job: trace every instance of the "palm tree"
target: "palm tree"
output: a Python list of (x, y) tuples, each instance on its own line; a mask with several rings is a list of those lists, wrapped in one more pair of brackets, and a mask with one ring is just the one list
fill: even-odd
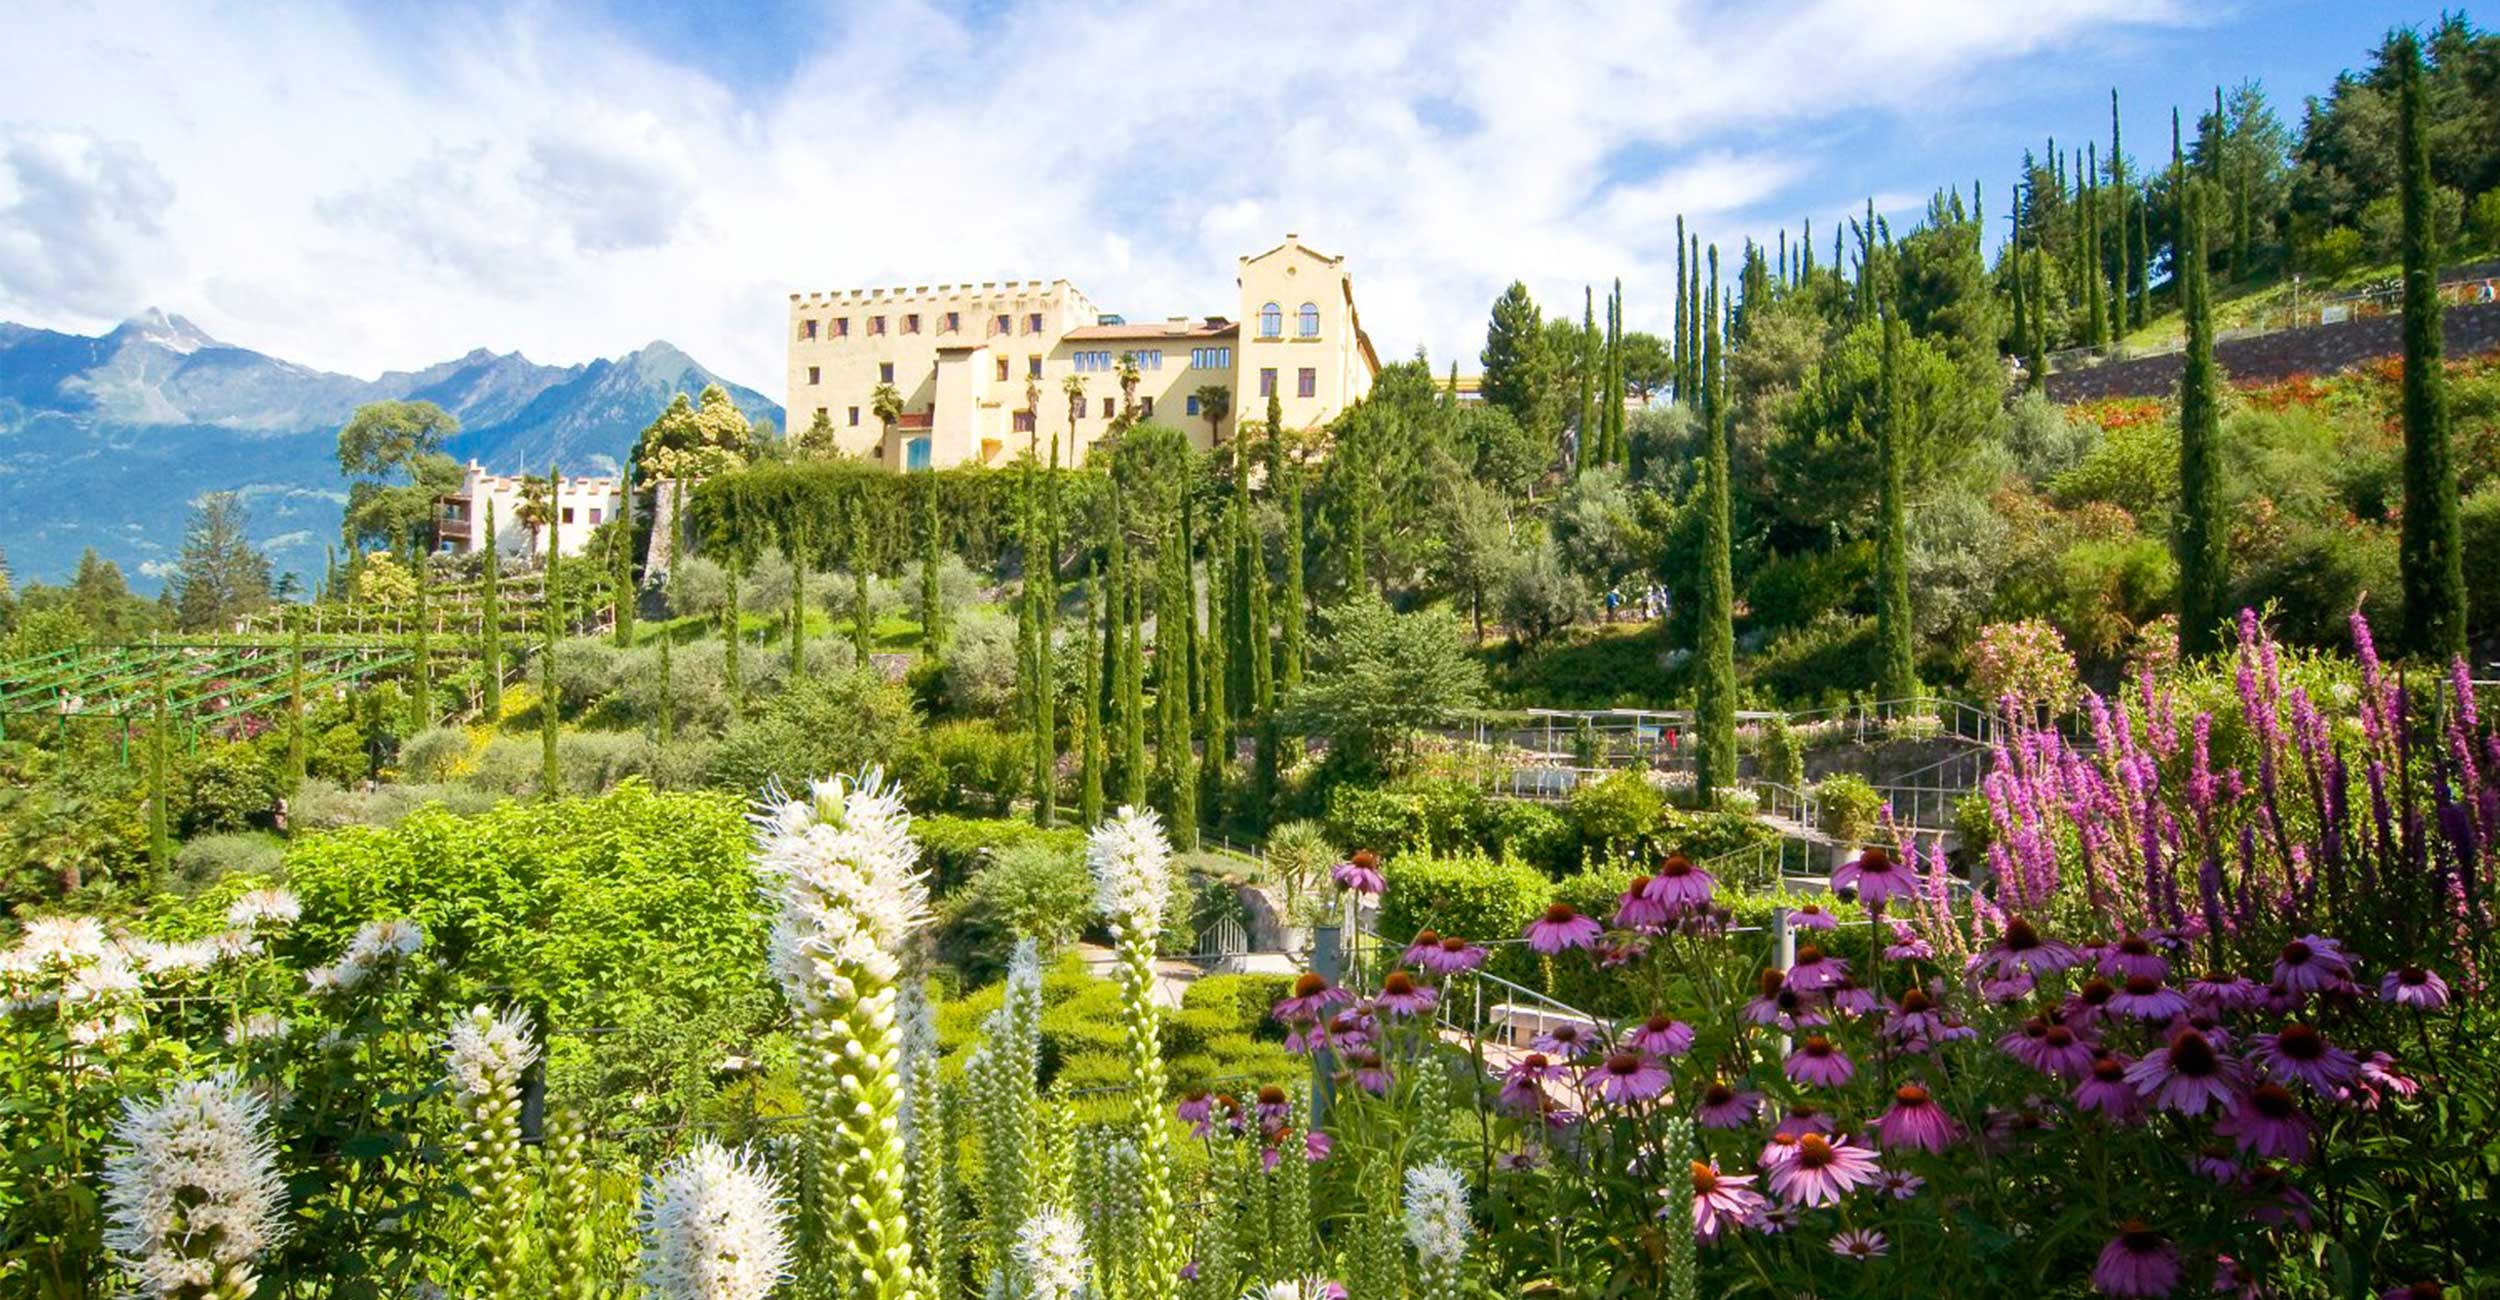
[(539, 545), (539, 535), (552, 516), (550, 486), (550, 481), (523, 474), (521, 486), (521, 499), (514, 511), (514, 517), (527, 529), (530, 554), (536, 555)]
[(1031, 425), (1028, 431), (1028, 453), (1038, 457), (1039, 397), (1039, 376), (1029, 372), (1025, 385), (1026, 411)]
[(1119, 413), (1113, 424), (1113, 432), (1124, 431), (1136, 422), (1136, 391), (1141, 379), (1139, 366), (1134, 353), (1123, 352), (1118, 361), (1118, 382), (1122, 394)]
[(1063, 379), (1062, 390), (1068, 401), (1069, 441), (1073, 459), (1078, 442), (1077, 431), (1086, 404), (1086, 381), (1081, 375), (1071, 374)]
[(1210, 425), (1210, 447), (1214, 446), (1220, 438), (1220, 423), (1231, 414), (1232, 395), (1228, 385), (1210, 384), (1198, 388), (1193, 395), (1199, 404), (1199, 411)]
[(902, 396), (891, 383), (880, 383), (872, 392), (871, 410), (883, 427), (885, 440), (890, 441), (895, 426), (903, 412), (904, 406)]

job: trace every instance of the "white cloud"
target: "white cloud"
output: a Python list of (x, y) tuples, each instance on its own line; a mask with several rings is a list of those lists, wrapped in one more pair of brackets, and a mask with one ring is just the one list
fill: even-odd
[(1556, 0), (1382, 9), (1193, 3), (1077, 8), (1014, 2), (972, 18), (927, 2), (845, 7), (779, 87), (725, 86), (584, 17), (543, 7), (424, 9), (380, 19), (318, 4), (274, 14), (140, 0), (17, 14), (0, 79), (0, 317), (88, 329), (155, 301), (223, 337), (316, 365), (371, 375), (490, 347), (561, 363), (617, 353), (664, 336), (714, 368), (778, 397), (784, 303), (791, 290), (1031, 276), (1072, 278), (1102, 305), (1139, 317), (1231, 310), (1233, 259), (1290, 231), (1351, 259), (1367, 323), (1384, 354), (1475, 355), (1486, 305), (1510, 278), (1574, 308), (1581, 283), (1625, 276), (1635, 327), (1664, 327), (1675, 212), (1702, 217), (1724, 246), (1772, 228), (1766, 211), (1836, 211), (1845, 200), (1820, 190), (1816, 123), (1957, 110), (1994, 67), (2189, 19), (2158, 0), (1829, 0), (1740, 11), (1690, 0), (1597, 10)]

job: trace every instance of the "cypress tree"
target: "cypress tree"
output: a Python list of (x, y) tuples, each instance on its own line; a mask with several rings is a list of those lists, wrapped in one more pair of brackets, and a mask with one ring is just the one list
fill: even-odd
[(1220, 548), (1209, 546), (1207, 596), (1207, 633), (1203, 639), (1205, 667), (1200, 729), (1205, 739), (1205, 755), (1200, 770), (1202, 792), (1199, 806), (1211, 816), (1221, 815), (1223, 785), (1232, 751), (1228, 697), (1229, 655), (1225, 637), (1220, 633), (1232, 614), (1228, 606), (1229, 573)]
[(1285, 488), (1284, 529), (1284, 589), (1281, 619), (1281, 679), (1284, 692), (1290, 693), (1302, 684), (1305, 662), (1305, 523), (1301, 468), (1282, 454), (1281, 402), (1271, 395), (1268, 410), (1272, 463), (1282, 474)]
[(623, 486), (621, 508), (615, 524), (618, 542), (613, 554), (614, 573), (613, 610), (615, 645), (629, 650), (635, 643), (636, 588), (634, 578), (635, 496), (630, 477), (626, 477)]
[(482, 681), (481, 710), (490, 721), (500, 720), (503, 664), (499, 580), (500, 555), (496, 537), (495, 513), (490, 503), (484, 518), (484, 555), (481, 573), (481, 607), (480, 644)]
[(413, 638), (413, 671), (412, 708), (416, 728), (423, 729), (433, 726), (431, 644), (431, 556), (418, 549), (412, 556), (415, 593), (415, 628)]
[(675, 636), (665, 629), (658, 647), (659, 698), (658, 703), (658, 735), (661, 742), (666, 743), (674, 739), (674, 709), (672, 655), (671, 646)]
[[(2022, 272), (2020, 191), (2017, 190), (2013, 220), (2013, 232), (2006, 256), (2011, 263), (2010, 268), (2012, 321), (2009, 352), (2023, 355), (2028, 366), (2028, 348), (2027, 343), (2029, 326), (2026, 301), (2025, 278)], [(2026, 374), (2026, 387), (2034, 376)]]
[(744, 700), (741, 658), (742, 646), (742, 612), (739, 604), (743, 562), (733, 554), (724, 566), (724, 605), (721, 616), (724, 641), (724, 686), (733, 719), (744, 717)]
[[(795, 685), (806, 676), (803, 652), (805, 617), (805, 577), (808, 558), (795, 531), (782, 539), (782, 553), (790, 571), (790, 603), (785, 616), (786, 659), (789, 681)], [(789, 531), (793, 526), (786, 521), (781, 527)], [(863, 656), (860, 661), (863, 667), (866, 661)]]
[(2397, 62), (2403, 211), (2404, 343), (2402, 402), (2405, 490), (2400, 544), (2406, 645), (2415, 656), (2448, 660), (2467, 651), (2467, 608), (2462, 570), (2457, 480), (2451, 456), (2449, 407), (2445, 388), (2442, 305), (2438, 292), (2439, 251), (2433, 224), (2434, 181), (2431, 170), (2422, 58), (2415, 34), (2400, 30), (2391, 53)]
[(1593, 309), (1593, 287), (1584, 284), (1584, 315), (1579, 362), (1579, 388), (1576, 430), (1576, 452), (1572, 467), (1575, 475), (1589, 464), (1595, 451), (1595, 431), (1592, 425), (1595, 408), (1593, 394), (1596, 331)]
[(918, 618), (921, 625), (923, 656), (934, 660), (943, 656), (945, 642), (944, 619), (940, 585), (941, 555), (936, 482), (932, 479), (924, 484), (920, 558), (920, 584)]
[(1102, 821), (1105, 782), (1100, 681), (1099, 674), (1101, 639), (1099, 617), (1108, 603), (1103, 598), (1103, 578), (1098, 564), (1089, 563), (1086, 586), (1087, 598), (1083, 660), (1086, 687), (1078, 692), (1077, 738), (1080, 749), (1080, 823), (1089, 829)]
[[(1248, 476), (1245, 467), (1236, 475), (1236, 589), (1242, 605), (1239, 621), (1242, 632), (1238, 648), (1247, 661), (1244, 674), (1250, 692), (1237, 711), (1248, 716), (1261, 716), (1273, 707), (1274, 696), (1269, 585), (1261, 535), (1251, 503)], [(1238, 448), (1237, 461), (1245, 466), (1250, 450), (1245, 443)], [(1456, 393), (1454, 363), (1452, 393)]]
[(148, 747), (149, 780), (148, 785), (149, 857), (151, 869), (160, 876), (171, 867), (173, 851), (169, 811), (170, 794), (168, 736), (169, 719), (164, 678), (161, 669), (153, 676)]
[(1184, 529), (1176, 522), (1159, 547), (1157, 570), (1158, 610), (1156, 620), (1157, 729), (1155, 743), (1157, 776), (1169, 830), (1175, 847), (1195, 847), (1196, 789), (1190, 721), (1191, 637), (1188, 586), (1185, 577), (1189, 564)]
[(559, 526), (562, 512), (557, 504), (560, 497), (561, 477), (552, 464), (548, 478), (547, 521), (548, 542), (542, 599), (542, 622), (543, 636), (540, 659), (540, 697), (542, 760), (542, 797), (551, 800), (561, 795), (561, 771), (558, 759), (559, 719), (555, 669), (556, 651), (563, 625)]
[(1798, 283), (1802, 286), (1809, 281), (1814, 269), (1813, 256), (1813, 241), (1811, 231), (1811, 218), (1803, 219), (1799, 253)]
[(1679, 404), (1688, 399), (1690, 390), (1685, 381), (1688, 318), (1685, 299), (1689, 272), (1685, 249), (1685, 228), (1683, 215), (1678, 214), (1676, 221), (1676, 274), (1669, 365), (1676, 400)]
[(1193, 718), (1203, 699), (1205, 687), (1197, 614), (1199, 607), (1196, 567), (1198, 529), (1194, 516), (1194, 500), (1185, 485), (1180, 496), (1179, 518), (1181, 555), (1180, 566), (1185, 656), (1183, 662), (1188, 675), (1188, 716)]
[(2118, 90), (2111, 89), (2111, 129), (2110, 186), (2113, 192), (2115, 208), (2113, 216), (2118, 238), (2116, 262), (2112, 272), (2115, 308), (2113, 315), (2119, 326), (2113, 333), (2123, 335), (2128, 328), (2142, 327), (2142, 304), (2134, 298), (2136, 268), (2140, 265), (2140, 251), (2135, 242), (2134, 209), (2138, 206), (2127, 180), (2123, 153)]
[(2172, 227), (2172, 264), (2171, 287), (2173, 305), (2184, 311), (2182, 267), (2185, 254), (2185, 233), (2189, 207), (2185, 181), (2185, 164), (2182, 142), (2180, 110), (2174, 106), (2171, 117), (2172, 160), (2171, 167)]
[(287, 610), (289, 637), (288, 706), (288, 727), (284, 774), (284, 794), (293, 796), (305, 780), (308, 756), (305, 729), (304, 630), (301, 608)]
[(1146, 807), (1148, 796), (1143, 689), (1143, 643), (1144, 593), (1135, 560), (1129, 564), (1124, 602), (1126, 607), (1122, 636), (1122, 717), (1124, 725), (1122, 774), (1124, 806)]
[(1368, 588), (1367, 559), (1368, 540), (1366, 534), (1368, 506), (1364, 480), (1368, 477), (1365, 466), (1350, 463), (1344, 509), (1348, 517), (1349, 537), (1347, 548), (1347, 598), (1357, 597)]
[(2090, 320), (2089, 341), (2096, 347), (2105, 347), (2111, 340), (2103, 293), (2102, 246), (2098, 207), (2097, 160), (2095, 147), (2088, 151), (2083, 188), (2083, 216), (2084, 232), (2081, 258), (2085, 284), (2085, 305)]
[(1732, 783), (1736, 774), (1733, 615), (1731, 491), (1729, 455), (1721, 380), (1723, 347), (1717, 248), (1711, 247), (1708, 260), (1709, 289), (1703, 316), (1703, 511), (1704, 545), (1700, 619), (1699, 673), (1696, 692), (1698, 729), (1696, 791), (1705, 805), (1715, 802), (1717, 790)]
[(1625, 459), (1625, 435), (1622, 399), (1622, 358), (1623, 326), (1621, 281), (1617, 277), (1610, 298), (1603, 405), (1601, 421), (1605, 431), (1605, 464), (1621, 464)]
[(2182, 299), (2186, 344), (2180, 387), (2180, 508), (2173, 544), (2180, 573), (2178, 588), (2181, 654), (2198, 658), (2223, 649), (2228, 612), (2227, 567), (2219, 478), (2219, 421), (2205, 222), (2192, 182), (2184, 244)]
[[(864, 494), (853, 498), (850, 509), (848, 558), (852, 581), (852, 598), (850, 602), (851, 632), (856, 663), (862, 670), (869, 667), (874, 646), (873, 623), (871, 612), (872, 553)], [(793, 563), (794, 586), (800, 565)]]
[(2020, 257), (2019, 236), (2017, 242), (2017, 274), (2022, 275), (2027, 268), (2031, 276), (2031, 290), (2028, 297), (2031, 313), (2031, 329), (2029, 338), (2027, 363), (2029, 387), (2035, 392), (2045, 393), (2048, 373), (2046, 295), (2040, 278), (2044, 274), (2047, 254), (2043, 249), (2033, 258)]
[[(1106, 586), (1100, 597), (1101, 611), (1100, 662), (1095, 672), (1099, 693), (1104, 702), (1104, 748), (1106, 765), (1116, 751), (1124, 757), (1127, 732), (1126, 661), (1129, 563), (1126, 543), (1122, 489), (1116, 477), (1111, 480), (1108, 510)], [(1088, 827), (1100, 819), (1089, 819)]]
[(1896, 313), (1885, 312), (1880, 379), (1879, 463), (1880, 467), (1878, 575), (1879, 591), (1878, 617), (1883, 679), (1880, 689), (1888, 699), (1911, 699), (1918, 693), (1908, 574), (1905, 471), (1901, 452), (1907, 412), (1898, 377), (1897, 352), (1903, 327)]

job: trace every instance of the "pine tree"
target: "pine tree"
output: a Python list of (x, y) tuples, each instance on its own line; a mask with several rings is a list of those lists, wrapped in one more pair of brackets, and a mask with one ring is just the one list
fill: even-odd
[(1573, 461), (1574, 476), (1592, 462), (1595, 452), (1595, 431), (1592, 424), (1595, 408), (1593, 392), (1596, 345), (1596, 333), (1593, 303), (1593, 287), (1584, 284), (1584, 319), (1581, 334), (1578, 407), (1575, 429), (1576, 451)]
[(500, 555), (496, 532), (495, 512), (489, 504), (484, 513), (484, 554), (482, 562), (480, 639), (481, 645), (482, 711), (488, 721), (500, 721), (502, 714), (502, 686), (503, 664), (499, 567)]
[(2182, 290), (2186, 349), (2180, 386), (2180, 505), (2174, 545), (2180, 576), (2178, 584), (2180, 649), (2183, 655), (2200, 658), (2222, 649), (2228, 620), (2227, 567), (2219, 476), (2219, 418), (2205, 222), (2196, 182), (2191, 182), (2181, 272), (2187, 278)]
[(620, 511), (614, 524), (616, 543), (612, 553), (613, 573), (613, 632), (615, 645), (629, 650), (635, 643), (637, 591), (634, 577), (635, 493), (628, 477), (622, 490)]
[(2400, 29), (2390, 54), (2397, 63), (2403, 210), (2404, 342), (2402, 413), (2404, 433), (2404, 502), (2400, 544), (2406, 646), (2414, 655), (2443, 661), (2466, 653), (2468, 632), (2456, 476), (2452, 459), (2449, 406), (2445, 387), (2442, 306), (2436, 283), (2440, 265), (2433, 221), (2434, 192), (2422, 58), (2417, 36)]
[(1514, 280), (1494, 304), (1482, 357), (1483, 371), (1480, 390), (1485, 403), (1507, 410), (1525, 431), (1543, 440), (1554, 436), (1551, 424), (1554, 359), (1546, 355), (1542, 316), (1523, 283)]
[(1722, 386), (1723, 348), (1717, 248), (1712, 246), (1708, 259), (1709, 288), (1703, 313), (1703, 519), (1704, 539), (1697, 702), (1698, 743), (1696, 789), (1705, 804), (1715, 802), (1718, 790), (1733, 783), (1736, 773), (1732, 556), (1731, 485), (1730, 456)]
[(542, 596), (542, 642), (540, 658), (540, 702), (542, 755), (541, 796), (552, 801), (561, 795), (561, 771), (558, 759), (559, 715), (555, 668), (556, 652), (564, 622), (561, 579), (562, 570), (559, 529), (561, 512), (556, 506), (563, 480), (552, 464), (548, 477), (547, 520), (546, 525), (548, 540)]
[(1899, 383), (1897, 357), (1903, 326), (1896, 312), (1885, 312), (1880, 379), (1879, 487), (1878, 616), (1883, 692), (1890, 699), (1912, 699), (1918, 694), (1908, 572), (1905, 470), (1902, 457), (1907, 407)]

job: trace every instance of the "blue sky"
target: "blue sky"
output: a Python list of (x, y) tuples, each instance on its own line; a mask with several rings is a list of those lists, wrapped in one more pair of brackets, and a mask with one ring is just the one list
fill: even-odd
[(1293, 232), (1350, 260), (1367, 326), (1383, 352), (1475, 360), (1486, 306), (1512, 277), (1575, 312), (1583, 283), (1624, 276), (1633, 327), (1664, 326), (1677, 211), (1729, 249), (1811, 216), (1819, 239), (1871, 194), (1902, 229), (1935, 187), (1981, 180), (1998, 215), (2024, 147), (2106, 138), (2108, 88), (2120, 88), (2131, 155), (2160, 155), (2170, 106), (2205, 103), (2215, 82), (2262, 81), (2287, 121), (2394, 24), (2432, 21), (2439, 5), (2282, 0), (1799, 0), (1776, 6), (1673, 0), (1618, 6), (1538, 0), (1415, 6), (755, 1), (710, 7), (619, 0), (573, 4), (129, 3), (21, 5), (0, 58), (0, 319), (92, 331), (152, 304), (188, 315), (221, 337), (315, 365), (368, 375), (488, 347), (564, 363), (668, 338), (736, 380), (780, 396), (784, 304), (790, 290), (1066, 275), (1106, 307), (1139, 316), (1230, 311), (1232, 259)]

